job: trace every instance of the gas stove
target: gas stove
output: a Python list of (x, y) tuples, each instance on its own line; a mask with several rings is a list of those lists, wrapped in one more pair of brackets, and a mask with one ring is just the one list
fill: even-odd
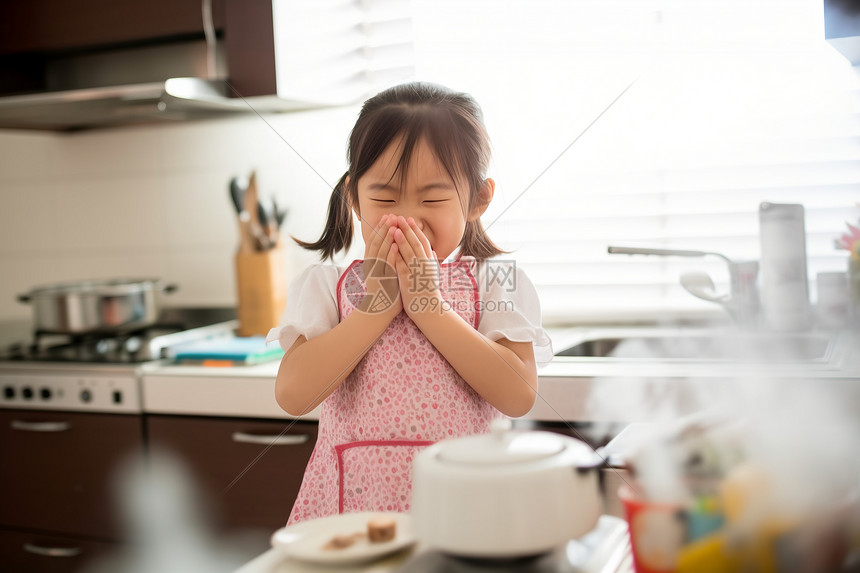
[(234, 308), (166, 308), (157, 323), (147, 328), (121, 332), (95, 332), (84, 335), (64, 335), (36, 331), (31, 334), (12, 334), (8, 331), (0, 337), (4, 344), (0, 348), (0, 408), (86, 411), (120, 413), (138, 413), (142, 411), (140, 384), (140, 369), (143, 364), (165, 358), (167, 350), (174, 346), (197, 340), (233, 336), (238, 325)]

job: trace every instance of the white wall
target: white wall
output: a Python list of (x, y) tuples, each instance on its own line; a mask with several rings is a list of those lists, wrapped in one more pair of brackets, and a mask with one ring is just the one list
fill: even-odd
[[(305, 240), (316, 239), (323, 226), (331, 186), (345, 170), (346, 139), (357, 115), (357, 107), (265, 116), (250, 115), (226, 119), (59, 134), (0, 130), (0, 315), (0, 320), (30, 317), (31, 308), (17, 302), (16, 295), (39, 285), (65, 281), (107, 278), (160, 278), (180, 287), (164, 304), (193, 306), (235, 305), (234, 253), (238, 242), (237, 221), (227, 192), (230, 178), (257, 170), (261, 193), (274, 195), (290, 211), (282, 230)], [(299, 248), (284, 234), (288, 272), (293, 276), (317, 257)]]

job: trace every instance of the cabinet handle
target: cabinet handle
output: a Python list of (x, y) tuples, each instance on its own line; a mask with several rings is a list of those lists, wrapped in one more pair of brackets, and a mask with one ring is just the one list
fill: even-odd
[(60, 432), (68, 430), (71, 426), (71, 424), (67, 422), (29, 422), (18, 420), (12, 420), (11, 425), (12, 429), (25, 431), (42, 432)]
[(82, 549), (79, 547), (45, 547), (31, 543), (25, 543), (22, 548), (27, 552), (43, 556), (54, 557), (73, 557), (82, 553)]
[(298, 445), (306, 443), (309, 440), (309, 436), (305, 434), (299, 435), (263, 435), (251, 434), (243, 432), (234, 432), (232, 435), (232, 440), (237, 443), (258, 444), (266, 445), (283, 446)]

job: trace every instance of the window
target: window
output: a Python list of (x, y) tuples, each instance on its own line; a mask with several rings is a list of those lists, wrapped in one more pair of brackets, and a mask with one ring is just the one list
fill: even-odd
[(759, 258), (757, 205), (762, 201), (805, 205), (809, 277), (823, 270), (846, 270), (846, 253), (832, 246), (847, 220), (857, 220), (860, 184), (860, 87), (852, 66), (824, 41), (821, 2), (808, 0), (413, 0), (417, 77), (472, 93), (483, 107), (496, 154), (491, 174), (497, 181), (497, 197), (482, 220), (492, 238), (514, 256), (537, 284), (547, 324), (719, 312), (715, 305), (695, 298), (680, 287), (679, 276), (686, 270), (708, 271), (722, 291), (729, 289), (726, 264), (716, 257), (694, 259), (607, 255), (608, 244), (716, 251), (738, 260)]
[(409, 3), (398, 0), (273, 0), (276, 64), (278, 71), (278, 95), (282, 98), (339, 105), (355, 102), (387, 85), (398, 83), (413, 74), (413, 41)]

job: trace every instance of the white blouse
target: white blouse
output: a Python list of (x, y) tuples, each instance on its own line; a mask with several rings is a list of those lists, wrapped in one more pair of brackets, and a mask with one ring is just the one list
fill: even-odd
[[(515, 342), (533, 342), (536, 365), (542, 367), (549, 363), (553, 355), (551, 339), (541, 325), (540, 303), (534, 286), (523, 270), (517, 267), (512, 260), (487, 260), (477, 262), (473, 272), (478, 284), (481, 312), (477, 330), (493, 341), (503, 338)], [(281, 348), (288, 351), (300, 334), (310, 339), (328, 331), (338, 324), (337, 285), (339, 279), (347, 267), (320, 263), (310, 266), (292, 281), (288, 289), (286, 308), (280, 322), (281, 326), (271, 329), (267, 337), (267, 342), (278, 340)]]

